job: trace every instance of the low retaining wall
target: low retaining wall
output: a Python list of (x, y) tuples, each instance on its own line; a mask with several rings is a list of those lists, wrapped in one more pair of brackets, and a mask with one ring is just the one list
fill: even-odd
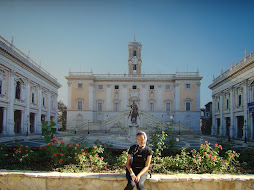
[[(125, 188), (127, 181), (124, 174), (108, 174), (86, 173), (79, 173), (75, 174), (71, 173), (45, 172), (17, 171), (0, 170), (0, 190), (64, 190), (120, 190)], [(249, 190), (254, 189), (254, 175), (227, 175), (205, 174), (200, 175), (198, 174), (179, 174), (175, 175), (154, 175), (145, 182), (145, 187), (149, 190)]]

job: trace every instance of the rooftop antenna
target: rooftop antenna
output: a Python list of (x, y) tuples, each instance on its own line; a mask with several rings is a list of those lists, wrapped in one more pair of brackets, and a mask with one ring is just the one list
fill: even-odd
[(134, 34), (134, 42), (136, 42), (135, 33)]
[(233, 67), (233, 61), (231, 61), (231, 67)]
[(247, 57), (247, 50), (245, 48), (245, 57)]
[(30, 49), (28, 52), (28, 56), (27, 54), (28, 58), (30, 54)]

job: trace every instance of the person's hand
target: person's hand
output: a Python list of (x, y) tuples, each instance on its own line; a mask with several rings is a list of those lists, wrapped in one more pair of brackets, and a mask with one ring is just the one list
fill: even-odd
[(132, 176), (131, 177), (134, 182), (136, 182), (136, 176), (134, 175)]
[(140, 180), (140, 175), (137, 175), (135, 181), (137, 184)]

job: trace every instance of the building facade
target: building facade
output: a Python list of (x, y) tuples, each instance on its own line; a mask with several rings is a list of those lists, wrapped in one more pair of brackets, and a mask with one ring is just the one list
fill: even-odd
[(178, 72), (174, 74), (142, 74), (142, 60), (141, 56), (142, 50), (142, 46), (140, 42), (136, 42), (135, 37), (133, 42), (128, 43), (128, 54), (129, 52), (128, 65), (129, 70), (128, 74), (94, 74), (91, 72), (69, 72), (69, 75), (65, 77), (67, 79), (68, 87), (67, 122), (67, 130), (74, 130), (80, 129), (91, 130), (102, 130), (119, 131), (122, 129), (128, 129), (129, 120), (128, 115), (130, 110), (130, 106), (134, 101), (138, 106), (139, 112), (138, 123), (142, 130), (147, 130), (152, 129), (155, 123), (164, 123), (168, 121), (171, 115), (174, 117), (174, 121), (178, 123), (180, 121), (183, 127), (189, 127), (196, 131), (200, 131), (200, 80), (203, 78), (199, 76), (199, 72), (188, 72), (184, 73)]
[(254, 118), (253, 114), (254, 110), (253, 108), (254, 106), (254, 52), (248, 55), (245, 51), (245, 57), (241, 61), (236, 64), (231, 66), (228, 70), (213, 80), (213, 83), (209, 87), (212, 91), (213, 111), (212, 130), (212, 134), (215, 135), (226, 136), (231, 138), (254, 139), (254, 124), (253, 126)]
[(202, 134), (204, 134), (211, 135), (212, 123), (212, 102), (210, 102), (206, 104), (204, 109), (201, 109), (201, 130)]
[(10, 43), (0, 36), (0, 135), (33, 134), (41, 134), (43, 121), (53, 121), (57, 124), (58, 100), (57, 102), (58, 94), (58, 89), (62, 86), (57, 82), (56, 78), (51, 75), (18, 49), (11, 43)]

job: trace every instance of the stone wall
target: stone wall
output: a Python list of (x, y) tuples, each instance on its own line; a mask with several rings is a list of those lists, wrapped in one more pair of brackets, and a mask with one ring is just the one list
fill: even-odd
[[(74, 190), (120, 190), (125, 188), (127, 181), (124, 174), (107, 174), (85, 173), (77, 173), (75, 174), (71, 173), (43, 172), (10, 171), (4, 170), (0, 170), (0, 189), (3, 190), (7, 189), (10, 190)], [(145, 186), (148, 190), (249, 190), (254, 189), (254, 175), (227, 175), (205, 174), (200, 175), (196, 174), (185, 175), (183, 174), (179, 174), (175, 175), (154, 175), (146, 181)]]

